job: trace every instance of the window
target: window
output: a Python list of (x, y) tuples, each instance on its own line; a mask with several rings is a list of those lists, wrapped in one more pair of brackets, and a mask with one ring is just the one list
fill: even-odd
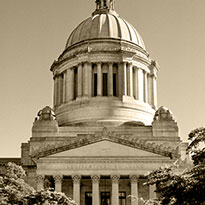
[(103, 96), (108, 96), (108, 74), (107, 73), (103, 73), (103, 77), (102, 75), (103, 79), (103, 94), (102, 92)]
[(97, 73), (94, 73), (94, 86), (93, 84), (94, 88), (94, 92), (93, 95), (96, 96), (97, 96)]
[(119, 205), (126, 205), (126, 192), (119, 192)]
[(92, 192), (85, 192), (85, 205), (92, 205)]
[(113, 73), (113, 96), (117, 96), (117, 77), (116, 73)]
[(74, 71), (74, 98), (75, 100), (77, 96), (78, 84), (78, 75), (77, 68), (75, 68)]
[(101, 205), (110, 205), (111, 201), (110, 203), (110, 192), (101, 192)]

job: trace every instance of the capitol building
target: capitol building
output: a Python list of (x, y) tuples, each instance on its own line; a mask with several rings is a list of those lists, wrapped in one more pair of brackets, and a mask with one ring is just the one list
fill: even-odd
[(27, 172), (27, 182), (39, 191), (48, 185), (74, 199), (80, 205), (136, 205), (140, 204), (139, 198), (148, 199), (156, 199), (155, 186), (143, 185), (147, 181), (146, 174), (166, 164), (170, 164), (184, 157), (185, 144), (180, 140), (177, 123), (171, 111), (165, 107), (157, 105), (157, 78), (160, 68), (157, 62), (151, 58), (146, 49), (142, 37), (131, 24), (119, 16), (114, 7), (114, 0), (93, 0), (97, 7), (90, 16), (79, 24), (71, 33), (68, 38), (64, 50), (53, 63), (50, 69), (53, 74), (53, 83), (54, 87), (53, 98), (53, 108), (46, 106), (38, 112), (32, 127), (32, 136), (27, 143), (22, 143), (21, 150), (21, 164)]

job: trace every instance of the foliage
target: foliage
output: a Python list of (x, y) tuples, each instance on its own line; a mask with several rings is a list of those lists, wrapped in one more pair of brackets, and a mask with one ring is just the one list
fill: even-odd
[(50, 205), (76, 205), (76, 204), (73, 200), (69, 198), (63, 193), (56, 192), (52, 190), (43, 190), (36, 192), (33, 194), (32, 194), (27, 197), (28, 201), (27, 200), (28, 205), (32, 205), (34, 204), (41, 205), (39, 204)]
[[(156, 192), (160, 194), (159, 203), (163, 205), (174, 205), (205, 204), (205, 149), (200, 144), (205, 142), (205, 128), (199, 128), (192, 131), (189, 135), (189, 139), (191, 142), (187, 149), (187, 153), (191, 153), (194, 166), (192, 168), (184, 170), (182, 173), (179, 173), (179, 168), (176, 163), (170, 166), (164, 167), (152, 172), (148, 175), (149, 179), (147, 184), (156, 184)], [(149, 204), (155, 204), (150, 202)]]
[(26, 183), (25, 182), (23, 178), (25, 177), (25, 172), (22, 167), (17, 165), (13, 163), (8, 163), (8, 164), (6, 167), (6, 173), (5, 175), (0, 177), (0, 204), (20, 204), (18, 205), (24, 204), (26, 203), (26, 199), (24, 199), (24, 196), (29, 195), (34, 193), (34, 189), (31, 187)]
[(9, 163), (6, 167), (6, 173), (4, 176), (0, 176), (0, 204), (3, 205), (36, 205), (58, 205), (56, 204), (63, 205), (76, 205), (76, 204), (72, 199), (68, 198), (65, 194), (56, 192), (52, 190), (46, 190), (36, 191), (31, 187), (24, 181), (25, 173), (25, 172), (22, 167), (17, 165), (13, 163)]

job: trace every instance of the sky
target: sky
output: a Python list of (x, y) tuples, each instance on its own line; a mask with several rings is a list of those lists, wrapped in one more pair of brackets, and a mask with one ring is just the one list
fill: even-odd
[[(67, 38), (71, 32), (78, 24), (91, 15), (95, 8), (95, 0), (0, 0), (0, 107), (1, 111), (0, 118), (0, 157), (20, 157), (21, 151), (20, 147), (22, 142), (27, 142), (31, 136), (31, 130), (33, 122), (39, 110), (48, 105), (52, 107), (53, 95), (53, 81), (50, 69), (51, 64), (64, 50)], [(158, 74), (158, 106), (164, 106), (170, 109), (173, 113), (179, 127), (179, 135), (182, 140), (187, 140), (188, 133), (195, 128), (205, 126), (205, 54), (204, 50), (205, 46), (205, 0), (116, 0), (115, 9), (119, 15), (132, 24), (141, 35), (145, 43), (146, 48), (152, 58), (156, 60), (160, 66), (160, 71)]]

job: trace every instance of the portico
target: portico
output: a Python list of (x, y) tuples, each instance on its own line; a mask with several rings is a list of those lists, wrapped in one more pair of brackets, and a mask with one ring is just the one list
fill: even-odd
[[(147, 185), (142, 188), (142, 185), (147, 179), (137, 175), (120, 175), (122, 176), (116, 175), (101, 175), (94, 175), (87, 176), (89, 175), (82, 175), (62, 176), (58, 175), (52, 176), (55, 180), (55, 191), (63, 192), (67, 194), (71, 197), (79, 204), (91, 205), (91, 198), (93, 205), (101, 205), (103, 200), (107, 204), (117, 205), (120, 204), (134, 205), (138, 205), (139, 198), (142, 197), (145, 199), (152, 199), (156, 197), (156, 194), (153, 187)], [(38, 184), (39, 190), (43, 186), (44, 180), (46, 176), (38, 175)], [(146, 194), (142, 193), (147, 190)]]

